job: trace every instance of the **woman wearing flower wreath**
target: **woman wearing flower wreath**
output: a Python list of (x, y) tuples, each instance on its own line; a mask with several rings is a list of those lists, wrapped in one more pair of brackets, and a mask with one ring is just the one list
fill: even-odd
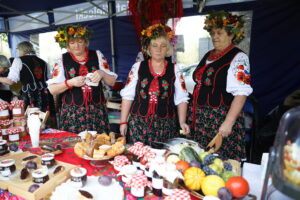
[(106, 102), (103, 91), (103, 82), (111, 87), (115, 82), (117, 75), (110, 71), (109, 67), (105, 58), (100, 51), (88, 50), (88, 44), (92, 31), (81, 25), (66, 25), (68, 26), (58, 28), (58, 33), (55, 38), (56, 42), (58, 42), (61, 48), (67, 48), (68, 52), (64, 54), (59, 58), (54, 65), (52, 73), (52, 79), (47, 81), (50, 92), (54, 95), (60, 94), (60, 96), (62, 103), (60, 110), (60, 126), (62, 130), (78, 133), (84, 130), (94, 130), (100, 133), (105, 132), (109, 132), (109, 126), (106, 106)]
[(33, 45), (27, 41), (22, 41), (17, 46), (19, 57), (15, 58), (11, 66), (7, 77), (0, 77), (0, 82), (10, 85), (12, 85), (20, 81), (22, 83), (21, 96), (24, 101), (25, 107), (29, 106), (34, 107), (39, 107), (43, 111), (50, 110), (52, 117), (52, 124), (55, 124), (55, 114), (54, 103), (52, 95), (48, 91), (46, 82), (50, 76), (49, 69), (47, 63), (36, 55)]
[(174, 33), (170, 27), (159, 24), (155, 24), (142, 31), (142, 48), (150, 57), (144, 61), (135, 63), (132, 67), (127, 80), (125, 88), (121, 92), (122, 98), (120, 132), (124, 137), (128, 129), (129, 136), (127, 137), (130, 143), (140, 141), (147, 145), (154, 141), (162, 141), (177, 136), (179, 132), (176, 114), (176, 106), (177, 104), (179, 123), (185, 134), (189, 134), (189, 128), (186, 122), (187, 102), (189, 100), (183, 77), (179, 71), (178, 66), (166, 60), (166, 57), (171, 55), (172, 51), (170, 41)]
[(224, 11), (216, 11), (211, 13), (206, 17), (204, 29), (210, 33), (214, 49), (207, 53), (200, 62), (193, 74), (193, 78), (196, 83), (193, 93), (193, 100), (190, 104), (189, 109), (188, 121), (191, 127), (191, 137), (205, 147), (219, 133), (223, 138), (223, 143), (218, 153), (224, 157), (239, 160), (245, 158), (245, 139), (244, 120), (241, 111), (248, 95), (252, 94), (252, 89), (250, 85), (250, 69), (248, 56), (238, 48), (234, 46), (239, 43), (244, 38), (243, 29), (244, 22), (241, 16), (233, 15)]

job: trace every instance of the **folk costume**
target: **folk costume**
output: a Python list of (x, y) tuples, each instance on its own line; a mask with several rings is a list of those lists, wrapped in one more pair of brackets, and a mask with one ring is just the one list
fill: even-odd
[(166, 61), (164, 71), (160, 74), (156, 74), (153, 70), (151, 64), (151, 60), (145, 60), (147, 61), (138, 62), (133, 65), (128, 77), (125, 88), (120, 92), (123, 99), (131, 100), (133, 101), (128, 122), (129, 143), (133, 143), (139, 141), (143, 142), (145, 144), (150, 144), (154, 141), (158, 141), (162, 142), (174, 137), (178, 136), (179, 131), (178, 120), (176, 114), (176, 105), (189, 100), (183, 77), (177, 65)]
[[(232, 103), (234, 96), (241, 95), (249, 96), (252, 92), (252, 89), (250, 85), (250, 68), (248, 56), (238, 48), (231, 44), (220, 53), (218, 55), (214, 55), (214, 50), (208, 52), (199, 63), (193, 74), (193, 78), (196, 84), (193, 93), (193, 100), (190, 102), (188, 116), (188, 120), (191, 130), (191, 136), (193, 140), (198, 142), (201, 146), (206, 147), (211, 140), (218, 134), (220, 126), (224, 122)], [(245, 133), (243, 112), (241, 113), (232, 128), (232, 133), (227, 137), (223, 139), (223, 143), (218, 152), (222, 157), (238, 160), (244, 159), (246, 157), (245, 146)], [(210, 31), (212, 27), (216, 26), (219, 28), (224, 26), (213, 24), (218, 20), (216, 16), (210, 15), (206, 19), (205, 29)], [(229, 14), (231, 16), (225, 15), (226, 24), (229, 24), (240, 20), (235, 16), (234, 18)], [(239, 35), (234, 38), (232, 42), (235, 43), (235, 41), (239, 42), (245, 36)], [(219, 15), (224, 17), (224, 12)], [(232, 21), (226, 21), (230, 19)], [(222, 19), (220, 22), (223, 23)]]
[(10, 69), (10, 71), (7, 78), (14, 82), (20, 81), (22, 84), (21, 95), (24, 102), (26, 108), (29, 104), (32, 107), (39, 107), (42, 111), (51, 110), (51, 112), (55, 117), (54, 103), (53, 98), (49, 91), (48, 91), (46, 82), (50, 76), (48, 67), (46, 62), (38, 57), (34, 54), (27, 54), (20, 57), (15, 58)]
[[(109, 125), (106, 104), (106, 100), (103, 91), (103, 83), (100, 81), (98, 86), (91, 86), (85, 85), (82, 87), (77, 87), (71, 88), (62, 93), (61, 96), (62, 103), (60, 111), (60, 126), (63, 130), (76, 133), (86, 130), (94, 130), (100, 133), (105, 132), (109, 132)], [(48, 84), (61, 83), (68, 79), (78, 76), (85, 76), (89, 73), (92, 73), (99, 69), (110, 75), (117, 77), (117, 75), (110, 71), (107, 61), (101, 52), (97, 50), (98, 51), (87, 50), (87, 58), (82, 62), (78, 61), (71, 53), (65, 53), (57, 60), (52, 71), (52, 79), (47, 81)]]

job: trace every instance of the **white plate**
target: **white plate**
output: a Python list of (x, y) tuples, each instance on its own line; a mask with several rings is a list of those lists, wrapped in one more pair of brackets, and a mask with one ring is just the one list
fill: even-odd
[(88, 132), (93, 136), (95, 136), (97, 133), (97, 131), (93, 131), (85, 130), (87, 131), (83, 131), (78, 134), (78, 136), (80, 136), (82, 140), (82, 142), (85, 138), (86, 133)]
[[(83, 190), (87, 191), (93, 195), (93, 200), (123, 200), (124, 196), (124, 192), (123, 189), (117, 181), (113, 179), (112, 185), (108, 186), (103, 186), (98, 183), (98, 177), (94, 176), (88, 176), (87, 179), (87, 184), (82, 188), (79, 190)], [(62, 184), (57, 187), (56, 188), (54, 192), (52, 193), (51, 200), (75, 200), (79, 199), (78, 196), (78, 189), (73, 187), (71, 182), (69, 179), (67, 182)]]

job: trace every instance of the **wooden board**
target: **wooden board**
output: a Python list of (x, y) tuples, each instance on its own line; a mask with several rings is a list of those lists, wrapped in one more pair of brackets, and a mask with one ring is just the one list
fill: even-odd
[[(16, 195), (20, 196), (28, 200), (38, 200), (50, 196), (56, 187), (67, 180), (70, 176), (70, 170), (76, 167), (76, 166), (56, 160), (56, 166), (52, 167), (49, 171), (49, 180), (45, 183), (40, 185), (40, 186), (36, 191), (32, 193), (28, 192), (28, 188), (33, 184), (32, 177), (28, 178), (23, 181), (19, 178), (20, 170), (25, 166), (26, 162), (22, 161), (23, 158), (31, 155), (35, 155), (28, 152), (23, 152), (21, 153), (12, 155), (12, 154), (5, 156), (1, 156), (0, 160), (2, 160), (10, 158), (15, 160), (16, 162), (17, 174), (19, 175), (13, 177), (8, 180), (3, 180), (3, 178), (0, 179), (0, 188), (7, 190), (12, 193)], [(59, 165), (65, 166), (65, 170), (55, 175), (53, 173), (53, 168)], [(41, 168), (41, 159), (39, 156), (33, 161), (37, 162), (38, 168)]]

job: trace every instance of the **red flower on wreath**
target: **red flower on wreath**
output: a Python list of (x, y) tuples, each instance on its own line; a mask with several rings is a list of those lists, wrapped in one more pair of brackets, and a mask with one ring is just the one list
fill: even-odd
[(79, 71), (79, 75), (82, 76), (86, 76), (88, 73), (88, 68), (84, 65), (80, 65)]
[(34, 68), (33, 71), (35, 75), (35, 76), (37, 79), (41, 79), (42, 77), (43, 71), (41, 67), (39, 66), (38, 66)]

